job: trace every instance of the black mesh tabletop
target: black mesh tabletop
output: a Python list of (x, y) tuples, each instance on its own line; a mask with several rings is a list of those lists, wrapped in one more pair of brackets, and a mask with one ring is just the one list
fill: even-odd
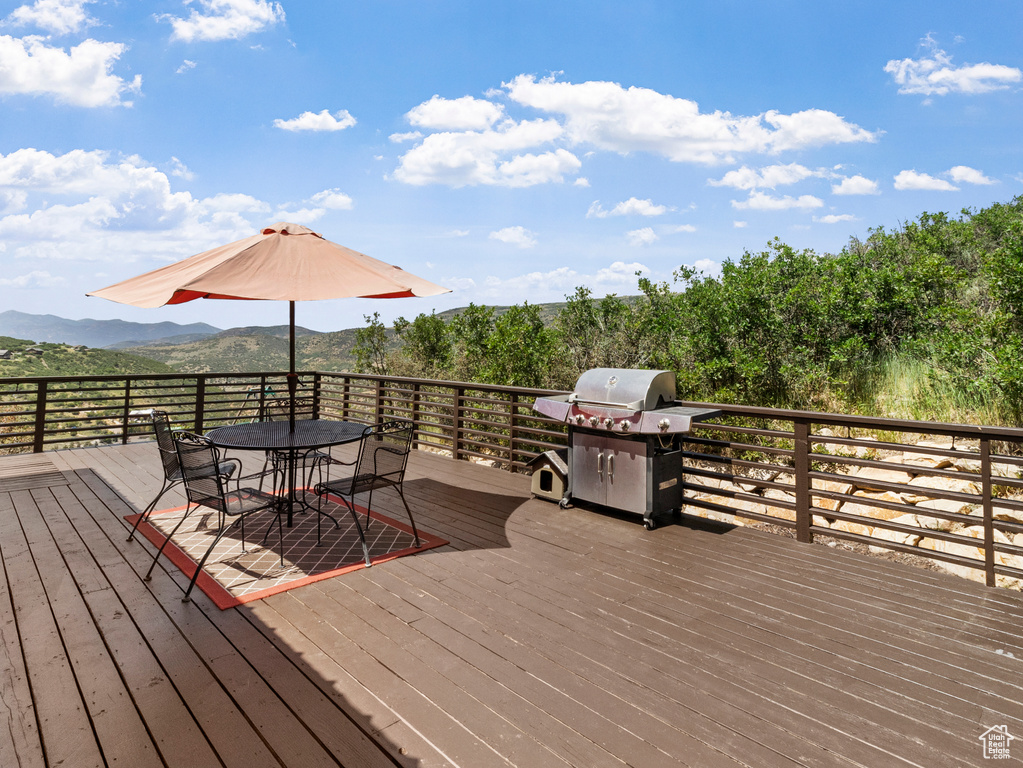
[(300, 451), (356, 441), (361, 438), (366, 426), (358, 423), (329, 420), (295, 420), (294, 431), (290, 430), (288, 421), (255, 422), (224, 426), (209, 431), (206, 435), (218, 447), (242, 450)]

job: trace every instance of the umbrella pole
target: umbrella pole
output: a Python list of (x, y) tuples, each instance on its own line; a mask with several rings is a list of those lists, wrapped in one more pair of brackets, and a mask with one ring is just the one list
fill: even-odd
[(289, 342), (290, 347), (289, 352), (289, 359), (290, 367), (287, 376), (287, 383), (289, 395), (289, 431), (293, 433), (295, 430), (295, 419), (297, 383), (295, 343), (295, 301), (289, 301), (289, 321), (290, 325)]

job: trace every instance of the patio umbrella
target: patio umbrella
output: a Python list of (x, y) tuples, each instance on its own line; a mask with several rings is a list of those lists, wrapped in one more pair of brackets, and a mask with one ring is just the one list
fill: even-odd
[(138, 307), (156, 307), (199, 299), (276, 300), (289, 302), (290, 367), (287, 379), (290, 399), (289, 422), (293, 430), (297, 381), (295, 357), (295, 302), (352, 297), (369, 298), (395, 298), (438, 295), (450, 291), (401, 269), (327, 240), (307, 227), (281, 222), (265, 228), (258, 234), (202, 253), (87, 294)]

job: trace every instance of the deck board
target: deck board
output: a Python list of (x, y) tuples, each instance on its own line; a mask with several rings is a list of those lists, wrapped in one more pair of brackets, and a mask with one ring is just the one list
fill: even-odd
[[(160, 489), (162, 472), (152, 443), (49, 452), (43, 458), (0, 457), (0, 531), (0, 667), (0, 765), (162, 765), (412, 767), (487, 766), (700, 766), (966, 766), (982, 764), (981, 734), (1002, 724), (1023, 743), (1023, 597), (951, 576), (752, 530), (694, 521), (646, 532), (636, 516), (609, 514), (530, 499), (528, 477), (417, 451), (410, 464), (405, 490), (419, 526), (450, 541), (446, 546), (220, 612), (204, 594), (182, 604), (187, 578), (162, 558), (149, 582), (142, 579), (155, 550), (147, 541), (128, 542), (124, 516), (142, 509)], [(393, 492), (375, 494), (374, 508), (399, 520), (406, 514)], [(165, 496), (165, 507), (184, 502), (176, 488)], [(259, 468), (261, 455), (246, 454), (246, 469)]]

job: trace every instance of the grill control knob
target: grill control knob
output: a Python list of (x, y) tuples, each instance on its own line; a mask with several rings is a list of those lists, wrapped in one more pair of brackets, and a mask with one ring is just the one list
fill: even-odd
[(591, 426), (595, 427), (597, 426), (599, 422), (599, 418), (596, 416), (591, 416), (589, 419)]
[(623, 421), (620, 426), (621, 431), (624, 432), (628, 432), (630, 428), (630, 422), (626, 421)]
[(670, 421), (666, 418), (662, 418), (657, 425), (659, 430), (663, 432), (667, 431), (670, 426)]
[(610, 417), (608, 417), (604, 419), (604, 424), (607, 429), (609, 429), (613, 428), (614, 422), (614, 420)]
[(582, 424), (585, 418), (582, 414), (578, 414), (575, 416), (575, 420), (577, 424)]

